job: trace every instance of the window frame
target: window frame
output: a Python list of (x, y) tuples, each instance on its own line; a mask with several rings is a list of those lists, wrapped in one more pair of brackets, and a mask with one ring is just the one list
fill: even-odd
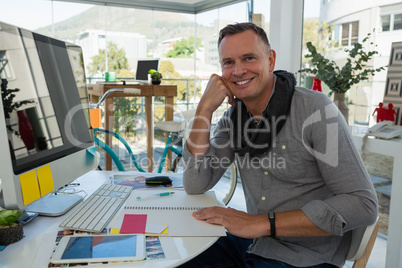
[[(0, 50), (0, 78), (3, 79), (11, 80), (15, 79), (15, 77), (11, 63), (8, 59), (7, 52), (7, 50)], [(4, 64), (3, 66), (3, 62), (7, 62)], [(4, 74), (5, 76), (2, 75)]]
[[(381, 24), (381, 28), (382, 32), (389, 32), (398, 31), (402, 30), (402, 18), (400, 24), (401, 25), (399, 29), (395, 29), (395, 16), (398, 15), (402, 16), (402, 10), (399, 10), (391, 13), (384, 13), (380, 15)], [(384, 16), (389, 16), (389, 29), (387, 30), (383, 30), (383, 28), (382, 17), (386, 17)]]
[[(361, 23), (357, 20), (353, 21), (336, 24), (333, 29), (331, 35), (331, 40), (337, 41), (337, 45), (335, 46), (351, 46), (359, 41), (359, 33), (360, 29), (359, 24)], [(344, 36), (345, 25), (347, 25), (347, 37)], [(352, 34), (355, 32), (356, 30), (356, 34)]]

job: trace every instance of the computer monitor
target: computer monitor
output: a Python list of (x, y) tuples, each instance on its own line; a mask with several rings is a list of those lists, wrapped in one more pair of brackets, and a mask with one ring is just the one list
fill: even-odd
[(149, 58), (145, 59), (139, 59), (137, 62), (137, 66), (135, 80), (142, 82), (148, 82), (148, 74), (150, 69), (153, 69), (158, 70), (159, 68), (159, 59), (157, 58)]
[(77, 46), (4, 23), (0, 22), (0, 67), (2, 102), (0, 102), (0, 156), (0, 177), (1, 181), (0, 206), (9, 209), (24, 209), (28, 211), (36, 211), (45, 215), (62, 215), (83, 198), (78, 195), (56, 194), (52, 191), (65, 186), (75, 179), (93, 169), (97, 166), (98, 159), (91, 153), (94, 145), (89, 119), (87, 85), (81, 48)]

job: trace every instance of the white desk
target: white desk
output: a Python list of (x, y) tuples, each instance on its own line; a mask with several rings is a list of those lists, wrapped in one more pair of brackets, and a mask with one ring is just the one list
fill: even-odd
[[(0, 252), (0, 267), (10, 267), (14, 268), (25, 267), (48, 267), (49, 259), (53, 249), (57, 231), (61, 230), (58, 226), (65, 216), (57, 217), (45, 217), (41, 216), (36, 219), (24, 227), (24, 233), (25, 237), (20, 241), (10, 245)], [(165, 260), (140, 261), (124, 265), (91, 265), (91, 267), (126, 267), (130, 266), (153, 267), (172, 267), (183, 263), (198, 255), (212, 245), (218, 238), (216, 237), (159, 237), (166, 256)], [(117, 172), (109, 171), (92, 171), (77, 179), (81, 184), (79, 188), (85, 190), (88, 195), (92, 194), (100, 185), (108, 181), (108, 176)]]
[[(387, 243), (386, 266), (387, 268), (402, 267), (402, 213), (400, 207), (402, 203), (402, 139), (382, 140), (369, 138), (366, 145), (366, 150), (371, 152), (394, 157), (394, 164), (392, 176), (392, 184), (390, 206), (389, 216), (388, 235)], [(362, 136), (352, 136), (354, 142), (357, 147), (361, 149), (362, 141)]]

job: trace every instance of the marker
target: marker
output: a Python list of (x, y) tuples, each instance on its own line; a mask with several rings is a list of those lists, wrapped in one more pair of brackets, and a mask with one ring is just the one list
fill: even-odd
[(145, 196), (140, 197), (142, 196), (139, 196), (135, 198), (137, 199), (144, 199), (149, 198), (160, 197), (172, 195), (176, 192), (163, 192), (165, 193), (161, 193)]

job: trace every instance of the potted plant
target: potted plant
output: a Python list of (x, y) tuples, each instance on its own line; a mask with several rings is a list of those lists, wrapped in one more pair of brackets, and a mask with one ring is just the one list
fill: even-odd
[(4, 112), (7, 126), (8, 130), (15, 134), (15, 135), (19, 136), (19, 132), (17, 130), (13, 129), (13, 125), (17, 125), (17, 122), (13, 123), (14, 122), (11, 122), (12, 117), (12, 113), (22, 106), (23, 105), (35, 102), (31, 100), (16, 102), (13, 101), (16, 95), (14, 93), (18, 92), (21, 90), (18, 88), (12, 89), (8, 89), (7, 87), (8, 83), (7, 79), (1, 79), (1, 92), (3, 107)]
[[(348, 109), (346, 104), (344, 94), (350, 89), (352, 85), (356, 84), (363, 80), (367, 80), (370, 76), (375, 74), (375, 73), (385, 69), (385, 67), (376, 68), (376, 69), (368, 67), (367, 63), (372, 59), (373, 55), (378, 54), (377, 50), (365, 51), (363, 47), (370, 37), (371, 33), (370, 33), (362, 40), (362, 44), (358, 42), (354, 44), (352, 49), (345, 48), (344, 50), (348, 55), (345, 65), (341, 68), (337, 65), (335, 61), (326, 58), (318, 52), (315, 46), (310, 42), (307, 43), (307, 47), (310, 53), (304, 56), (307, 58), (311, 58), (312, 68), (304, 68), (298, 71), (301, 73), (309, 73), (314, 75), (318, 79), (325, 83), (330, 88), (329, 96), (333, 95), (335, 92), (334, 99), (345, 118), (348, 119)], [(372, 41), (369, 45), (373, 45)]]
[(23, 237), (23, 230), (22, 223), (17, 221), (21, 216), (24, 212), (17, 210), (1, 210), (0, 213), (0, 245), (8, 245), (12, 243), (16, 242), (22, 239)]
[(150, 69), (149, 72), (151, 78), (152, 84), (157, 85), (159, 85), (161, 83), (162, 75), (161, 73), (154, 69)]

